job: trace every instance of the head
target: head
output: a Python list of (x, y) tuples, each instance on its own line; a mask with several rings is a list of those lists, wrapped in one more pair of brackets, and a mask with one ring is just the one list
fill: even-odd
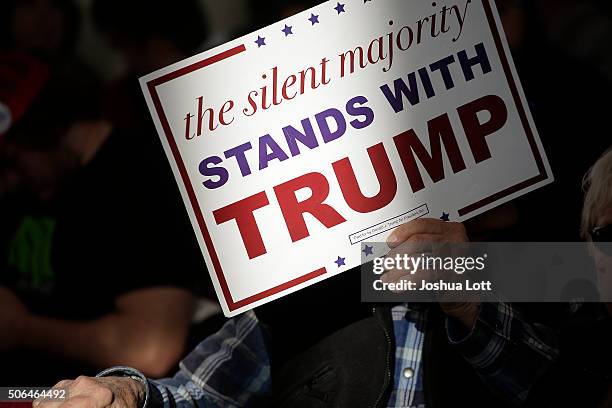
[(604, 291), (608, 299), (612, 294), (612, 236), (610, 228), (612, 227), (612, 148), (600, 158), (585, 176), (583, 184), (585, 195), (582, 217), (581, 232), (584, 238), (591, 243), (591, 252), (595, 260), (596, 267), (599, 274), (600, 291)]
[(144, 74), (175, 62), (192, 54), (205, 42), (208, 34), (208, 28), (203, 11), (198, 0), (183, 0), (171, 2), (136, 0), (94, 0), (92, 11), (94, 23), (110, 45), (118, 51), (126, 61), (130, 70), (136, 74)]
[(21, 144), (12, 140), (5, 145), (0, 154), (2, 165), (0, 169), (0, 195), (12, 193), (18, 191), (27, 193), (42, 201), (47, 201), (53, 198), (63, 180), (76, 169), (78, 162), (77, 158), (66, 149), (62, 149), (60, 145), (47, 148), (39, 148)]
[(72, 0), (1, 0), (0, 5), (0, 41), (4, 47), (30, 52), (40, 57), (52, 59), (59, 58), (73, 51), (79, 33), (81, 22), (80, 10)]
[(89, 138), (89, 134), (82, 131), (83, 124), (97, 121), (99, 117), (99, 107), (93, 91), (75, 78), (65, 78), (52, 78), (28, 108), (25, 114), (9, 131), (3, 144), (0, 148), (0, 195), (16, 191), (25, 192), (44, 200), (51, 199), (68, 176), (78, 169), (81, 163), (81, 159), (71, 146), (78, 145), (74, 139), (80, 138), (85, 139)]

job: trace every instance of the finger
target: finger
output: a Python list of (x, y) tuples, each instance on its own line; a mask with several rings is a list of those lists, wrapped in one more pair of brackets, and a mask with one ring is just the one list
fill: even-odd
[(409, 278), (410, 276), (410, 272), (404, 269), (389, 269), (388, 271), (383, 274), (380, 278), (381, 281), (385, 283), (393, 283), (405, 278)]
[(108, 388), (100, 384), (98, 380), (90, 377), (80, 376), (72, 383), (68, 391), (70, 398), (71, 399), (82, 396), (88, 398), (95, 407), (105, 407), (111, 404), (114, 398), (112, 391)]
[(64, 401), (58, 400), (47, 400), (37, 399), (32, 403), (32, 407), (35, 408), (59, 408), (60, 406)]
[(415, 224), (409, 223), (400, 227), (389, 236), (388, 244), (391, 248), (395, 247), (406, 241), (410, 241), (414, 236), (425, 235), (442, 235), (441, 241), (446, 242), (465, 242), (469, 241), (466, 230), (463, 224), (455, 222), (444, 222), (437, 220), (433, 220), (429, 219)]
[[(54, 400), (36, 399), (32, 404), (32, 408), (56, 408), (65, 401), (59, 400)], [(52, 390), (64, 389), (68, 389), (71, 384), (72, 384), (73, 380), (63, 380), (52, 386)]]
[(62, 380), (52, 387), (55, 389), (59, 389), (68, 387), (72, 384), (73, 380)]
[(411, 276), (410, 272), (404, 270), (394, 269), (382, 275), (380, 279), (384, 283), (395, 283), (404, 280), (410, 281), (413, 277)]
[(59, 405), (58, 408), (105, 408), (105, 406), (98, 404), (95, 400), (90, 397), (83, 395), (79, 395), (77, 396), (71, 397), (64, 402)]
[(386, 271), (381, 277), (381, 281), (385, 283), (394, 283), (403, 280), (409, 281), (412, 280), (416, 281), (424, 276), (428, 271), (423, 270), (420, 266), (402, 265), (398, 265), (397, 267), (391, 268)]
[(438, 242), (442, 239), (442, 235), (417, 234), (410, 237), (408, 241), (404, 242), (400, 245), (390, 251), (385, 258), (392, 259), (394, 262), (384, 262), (384, 266), (391, 264), (384, 276), (383, 282), (394, 282), (405, 276), (412, 275), (419, 267), (418, 263), (423, 256), (432, 254), (434, 249), (432, 244)]
[(35, 408), (60, 408), (60, 407), (63, 402), (64, 401), (48, 400), (37, 400), (33, 402), (32, 407)]
[(400, 243), (389, 251), (386, 256), (397, 259), (399, 255), (399, 260), (406, 258), (406, 257), (419, 256), (423, 254), (433, 254), (435, 247), (439, 246), (439, 242), (443, 241), (444, 237), (443, 235), (426, 234), (416, 234), (411, 236), (405, 241)]
[(411, 281), (418, 282), (422, 280), (430, 281), (436, 279), (438, 275), (438, 270), (428, 269), (421, 266), (416, 266), (414, 267), (409, 267), (408, 269), (400, 268), (390, 269), (385, 273), (381, 277), (381, 281), (385, 283), (395, 283), (401, 281)]
[(391, 293), (398, 294), (400, 294), (406, 292), (408, 286), (408, 282), (415, 282), (416, 280), (412, 277), (410, 277), (406, 276), (406, 277), (399, 279), (391, 283), (397, 284), (393, 287), (388, 289)]
[(393, 248), (391, 252), (396, 252), (402, 254), (406, 254), (410, 255), (415, 253), (426, 252), (431, 252), (433, 244), (444, 241), (444, 235), (440, 234), (428, 234), (424, 233), (422, 234), (415, 234), (411, 235), (405, 240), (399, 243)]
[(407, 241), (411, 236), (419, 234), (427, 234), (431, 235), (436, 234), (443, 234), (445, 230), (445, 225), (446, 223), (440, 220), (422, 218), (406, 223), (394, 230), (387, 240), (388, 245), (393, 248), (403, 242)]

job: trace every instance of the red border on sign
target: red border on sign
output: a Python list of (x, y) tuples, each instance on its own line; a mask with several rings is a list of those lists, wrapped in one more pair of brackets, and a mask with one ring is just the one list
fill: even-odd
[[(183, 183), (207, 248), (217, 277), (230, 312), (291, 288), (327, 273), (326, 269), (322, 268), (277, 286), (238, 301), (234, 301), (225, 278), (219, 259), (210, 235), (205, 223), (201, 208), (198, 201), (163, 108), (156, 89), (160, 85), (239, 54), (247, 50), (243, 44), (154, 79), (147, 83), (147, 87), (159, 118)], [(458, 211), (460, 216), (464, 216), (500, 199), (522, 190), (547, 179), (546, 169), (527, 116), (526, 110), (522, 103), (516, 82), (512, 74), (509, 61), (504, 49), (500, 34), (497, 28), (489, 0), (482, 0), (485, 11), (511, 92), (539, 171), (538, 175), (476, 202), (463, 208)]]
[(508, 57), (507, 57), (499, 31), (495, 23), (494, 15), (489, 0), (482, 0), (483, 5), (500, 59), (503, 67), (504, 73), (507, 79), (522, 124), (538, 168), (539, 174), (533, 177), (476, 202), (458, 210), (459, 215), (463, 216), (471, 213), (489, 204), (543, 181), (548, 178), (546, 169), (532, 130), (529, 123), (525, 107), (523, 106), (518, 88), (511, 69)]
[(312, 272), (277, 286), (238, 301), (234, 300), (229, 289), (225, 276), (209, 232), (206, 225), (203, 214), (174, 137), (157, 92), (157, 86), (234, 56), (246, 51), (245, 45), (241, 45), (233, 48), (152, 80), (146, 84), (159, 118), (185, 188), (192, 208), (209, 254), (225, 299), (230, 312), (291, 288), (320, 276), (327, 272), (325, 268), (321, 268)]

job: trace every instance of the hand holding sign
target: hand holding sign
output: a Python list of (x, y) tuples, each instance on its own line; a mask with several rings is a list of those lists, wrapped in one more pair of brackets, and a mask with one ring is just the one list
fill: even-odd
[[(463, 249), (461, 244), (469, 242), (466, 230), (462, 223), (448, 222), (440, 220), (423, 218), (405, 224), (394, 230), (387, 240), (388, 245), (393, 250), (386, 256), (392, 259), (398, 255), (404, 255), (415, 258), (421, 257), (424, 253), (448, 260), (466, 255), (462, 253), (452, 253)], [(452, 301), (453, 293), (439, 290), (434, 293), (440, 300), (440, 306), (444, 313), (462, 322), (468, 329), (472, 327), (477, 316), (479, 300), (476, 296), (471, 302), (461, 301), (462, 302)], [(459, 277), (454, 271), (446, 271), (439, 269), (411, 271), (405, 268), (392, 268), (381, 277), (381, 281), (388, 283), (403, 281), (417, 282), (422, 280), (433, 281), (440, 279), (451, 282)], [(443, 254), (434, 250), (434, 246), (438, 251), (442, 250)], [(464, 293), (461, 298), (466, 298)]]

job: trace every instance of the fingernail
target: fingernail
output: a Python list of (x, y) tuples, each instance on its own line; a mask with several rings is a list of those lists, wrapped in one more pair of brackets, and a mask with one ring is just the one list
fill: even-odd
[(391, 234), (387, 239), (387, 245), (391, 247), (395, 245), (398, 241), (397, 237), (395, 234)]

